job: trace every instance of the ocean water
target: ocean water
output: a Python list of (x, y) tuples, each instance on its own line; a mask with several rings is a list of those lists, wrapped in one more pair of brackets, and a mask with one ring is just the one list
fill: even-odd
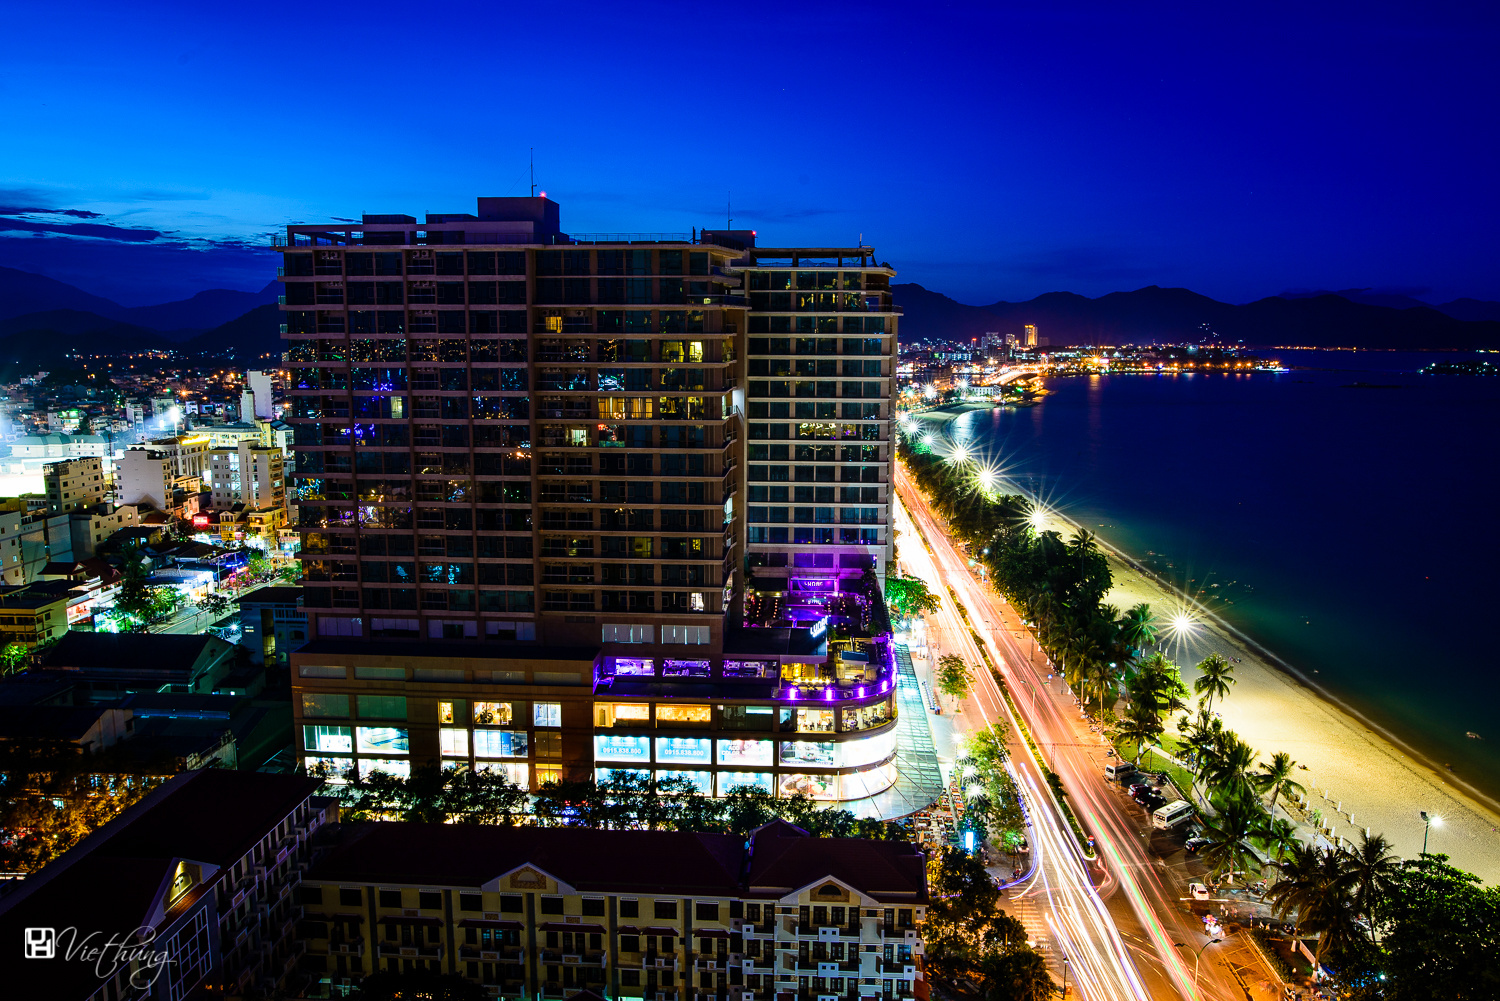
[(1417, 369), (1431, 361), (1475, 356), (1417, 353), (1308, 351), (1268, 353), (1293, 369), (1284, 374), (1077, 377), (1051, 380), (1046, 400), (1031, 408), (973, 411), (955, 424), (1005, 466), (1006, 475), (1181, 587), (1196, 593), (1235, 626), (1475, 786), (1500, 798), (1500, 529), (1500, 378), (1419, 375)]

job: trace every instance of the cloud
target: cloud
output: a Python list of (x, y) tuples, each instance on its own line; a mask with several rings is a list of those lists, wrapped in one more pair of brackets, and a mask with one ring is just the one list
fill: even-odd
[(839, 209), (814, 208), (769, 210), (750, 208), (742, 208), (737, 206), (732, 210), (736, 219), (754, 219), (769, 222), (792, 222), (825, 216), (848, 214), (847, 210)]
[(78, 209), (63, 209), (11, 206), (0, 204), (0, 216), (8, 216), (34, 214), (46, 214), (66, 216), (76, 218), (91, 219), (102, 218), (101, 214), (90, 210)]
[(160, 239), (164, 234), (157, 230), (129, 228), (97, 223), (62, 223), (40, 222), (10, 217), (0, 219), (0, 231), (22, 232), (38, 234), (52, 234), (110, 240), (132, 243), (148, 243)]

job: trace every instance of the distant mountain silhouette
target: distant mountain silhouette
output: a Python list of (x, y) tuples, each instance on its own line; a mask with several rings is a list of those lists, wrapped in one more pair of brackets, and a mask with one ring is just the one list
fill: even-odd
[[(1200, 340), (1211, 331), (1223, 340), (1255, 346), (1295, 345), (1430, 349), (1500, 347), (1500, 322), (1456, 319), (1424, 303), (1405, 308), (1354, 302), (1333, 292), (1293, 298), (1277, 296), (1242, 305), (1223, 303), (1185, 289), (1151, 286), (1131, 292), (1118, 292), (1092, 299), (1071, 293), (1048, 293), (1027, 302), (968, 306), (916, 284), (893, 285), (894, 301), (905, 310), (900, 329), (903, 341), (934, 337), (969, 339), (991, 332), (1021, 334), (1025, 324), (1036, 324), (1039, 334), (1055, 345), (1098, 343), (1110, 344)], [(1476, 303), (1475, 314), (1489, 304)]]
[(170, 339), (182, 341), (235, 319), (261, 305), (276, 302), (281, 283), (273, 281), (257, 292), (222, 289), (204, 290), (185, 300), (141, 307), (125, 307), (111, 300), (90, 294), (76, 287), (41, 275), (9, 268), (0, 268), (0, 321), (32, 314), (72, 311), (89, 313), (117, 322), (124, 322), (162, 332)]
[(248, 292), (224, 289), (212, 289), (200, 292), (185, 300), (124, 310), (121, 318), (138, 325), (162, 331), (194, 331), (209, 330), (234, 320), (259, 307), (276, 302), (282, 286), (278, 281), (273, 281), (259, 292)]
[(1500, 302), (1478, 300), (1471, 298), (1461, 298), (1444, 304), (1438, 308), (1447, 315), (1459, 320), (1500, 322)]
[(272, 302), (255, 308), (231, 321), (198, 335), (182, 346), (190, 350), (221, 351), (232, 347), (238, 358), (253, 358), (266, 353), (278, 354), (285, 350), (285, 343), (279, 334), (283, 316), (276, 303)]
[(57, 310), (73, 310), (97, 313), (101, 315), (116, 315), (124, 309), (111, 300), (87, 293), (71, 285), (41, 275), (0, 266), (0, 320), (30, 313)]

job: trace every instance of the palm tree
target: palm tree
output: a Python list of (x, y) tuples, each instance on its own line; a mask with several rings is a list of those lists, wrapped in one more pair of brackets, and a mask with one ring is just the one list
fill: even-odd
[(1134, 701), (1125, 715), (1115, 726), (1112, 732), (1117, 740), (1136, 743), (1136, 751), (1134, 764), (1138, 766), (1146, 744), (1155, 741), (1164, 730), (1161, 720), (1149, 707), (1138, 701)]
[(1214, 653), (1205, 658), (1198, 666), (1201, 676), (1194, 681), (1193, 687), (1196, 694), (1206, 697), (1207, 706), (1210, 710), (1214, 699), (1227, 697), (1235, 680), (1233, 676), (1233, 665), (1220, 654)]
[(1186, 709), (1187, 705), (1183, 700), (1187, 693), (1181, 682), (1178, 668), (1158, 650), (1136, 664), (1127, 677), (1126, 686), (1131, 699), (1151, 706), (1158, 715)]
[(1248, 843), (1250, 838), (1262, 835), (1266, 827), (1266, 818), (1255, 798), (1236, 796), (1229, 800), (1216, 818), (1202, 820), (1208, 841), (1200, 853), (1215, 878), (1225, 875), (1232, 877), (1235, 872), (1258, 872), (1259, 865)]
[(1272, 819), (1265, 829), (1262, 835), (1274, 860), (1280, 862), (1300, 844), (1294, 824), (1284, 819)]
[(1216, 754), (1202, 774), (1206, 784), (1218, 792), (1236, 798), (1250, 791), (1249, 775), (1257, 753), (1232, 731), (1223, 731)]
[(1354, 913), (1361, 915), (1367, 920), (1374, 937), (1378, 913), (1383, 903), (1396, 884), (1401, 871), (1401, 860), (1390, 853), (1390, 843), (1381, 835), (1362, 834), (1360, 846), (1339, 852), (1340, 868), (1351, 885), (1351, 905)]
[(1319, 960), (1331, 948), (1336, 950), (1357, 940), (1359, 933), (1349, 899), (1351, 879), (1341, 867), (1336, 855), (1308, 845), (1299, 845), (1275, 866), (1280, 878), (1265, 896), (1274, 906), (1280, 919), (1295, 911), (1297, 928), (1318, 934), (1319, 940), (1315, 955)]
[(1147, 603), (1138, 603), (1125, 612), (1121, 631), (1122, 639), (1138, 653), (1147, 646), (1155, 642), (1158, 634), (1155, 615)]
[(1268, 809), (1273, 816), (1278, 797), (1282, 794), (1291, 795), (1305, 791), (1304, 787), (1290, 778), (1296, 765), (1287, 752), (1278, 752), (1251, 777), (1251, 783), (1260, 793), (1271, 792), (1271, 799)]

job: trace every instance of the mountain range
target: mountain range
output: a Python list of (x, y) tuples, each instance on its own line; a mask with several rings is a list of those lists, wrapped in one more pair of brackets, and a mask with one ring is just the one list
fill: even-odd
[(1221, 302), (1185, 289), (1153, 286), (1091, 298), (1067, 292), (1047, 293), (1025, 302), (998, 302), (984, 306), (969, 306), (916, 284), (892, 285), (893, 300), (905, 311), (899, 326), (901, 340), (982, 338), (988, 332), (1021, 334), (1026, 324), (1034, 324), (1051, 345), (1110, 344), (1199, 341), (1214, 333), (1222, 341), (1256, 347), (1295, 346), (1389, 349), (1471, 349), (1500, 347), (1500, 303), (1463, 299), (1437, 307), (1412, 299), (1400, 304), (1357, 301), (1366, 290), (1294, 292), (1239, 305)]
[[(1068, 292), (1050, 292), (1025, 302), (1000, 301), (986, 306), (967, 305), (917, 284), (892, 285), (894, 302), (903, 308), (901, 340), (976, 338), (991, 332), (1020, 334), (1031, 323), (1053, 345), (1201, 340), (1211, 332), (1224, 341), (1256, 346), (1292, 345), (1422, 349), (1500, 348), (1500, 303), (1464, 298), (1436, 307), (1407, 296), (1349, 288), (1338, 292), (1294, 290), (1246, 304), (1224, 303), (1185, 289), (1154, 286), (1092, 298)], [(282, 350), (276, 280), (256, 292), (211, 288), (184, 300), (132, 308), (40, 274), (0, 267), (0, 366), (48, 367), (70, 351), (87, 353), (172, 347), (249, 358)]]

